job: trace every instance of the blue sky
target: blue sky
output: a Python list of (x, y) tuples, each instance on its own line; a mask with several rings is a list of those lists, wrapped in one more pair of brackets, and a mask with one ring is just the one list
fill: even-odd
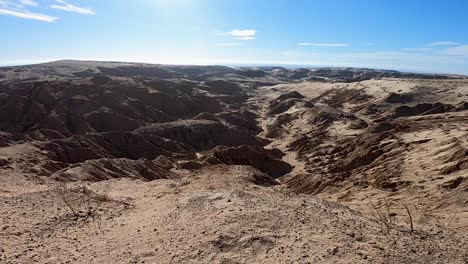
[(432, 72), (468, 74), (468, 1), (464, 0), (378, 0), (167, 0), (0, 0), (0, 30), (2, 37), (0, 44), (0, 65), (26, 64), (63, 59), (103, 60), (177, 64), (249, 64), (266, 65), (277, 64), (369, 67), (421, 72)]

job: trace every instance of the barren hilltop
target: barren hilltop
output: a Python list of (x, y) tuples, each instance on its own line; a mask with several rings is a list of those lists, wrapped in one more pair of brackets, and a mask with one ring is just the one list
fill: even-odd
[(409, 263), (468, 263), (468, 80), (466, 76), (406, 73), (394, 71), (350, 68), (312, 68), (292, 69), (277, 67), (233, 68), (222, 66), (179, 66), (113, 62), (59, 61), (45, 64), (0, 68), (0, 263)]

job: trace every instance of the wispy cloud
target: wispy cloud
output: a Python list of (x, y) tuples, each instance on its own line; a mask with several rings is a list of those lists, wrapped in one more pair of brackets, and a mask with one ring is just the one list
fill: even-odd
[(232, 36), (237, 37), (254, 37), (256, 34), (256, 30), (240, 30), (236, 29), (229, 32)]
[(38, 6), (38, 4), (36, 1), (30, 0), (0, 0), (0, 7), (10, 9), (15, 9), (13, 10), (19, 9), (23, 9), (28, 6)]
[(52, 8), (69, 12), (71, 12), (86, 15), (94, 15), (96, 14), (92, 9), (80, 7), (69, 3), (65, 1), (61, 0), (56, 0), (57, 3), (59, 3), (59, 5), (55, 4), (56, 5), (49, 5), (50, 8)]
[[(227, 33), (232, 36), (234, 40), (248, 41), (257, 39), (256, 38), (256, 35), (257, 31), (252, 29), (244, 30), (234, 29), (236, 30), (231, 30), (231, 31)], [(227, 43), (230, 44), (240, 44), (238, 43)], [(230, 45), (233, 46), (237, 46), (235, 45)]]
[(56, 21), (59, 17), (50, 16), (45, 14), (28, 11), (28, 7), (35, 7), (39, 5), (38, 2), (31, 0), (0, 0), (0, 15), (4, 15), (16, 17), (18, 18), (34, 20), (46, 22), (52, 22)]
[(431, 51), (434, 49), (430, 48), (404, 48), (401, 50), (408, 51)]
[(30, 0), (20, 0), (19, 3), (23, 6), (38, 6), (38, 3), (36, 1)]
[(346, 47), (350, 46), (349, 44), (339, 43), (310, 43), (305, 42), (301, 43), (297, 43), (298, 46), (307, 46), (324, 47)]
[(46, 22), (53, 22), (57, 20), (59, 18), (39, 13), (33, 13), (26, 10), (16, 10), (0, 8), (0, 14), (3, 15), (12, 16), (20, 18), (27, 19), (36, 20)]
[(257, 38), (255, 37), (237, 37), (233, 39), (240, 40), (254, 40)]
[(459, 46), (445, 49), (442, 53), (443, 54), (449, 55), (464, 56), (468, 57), (468, 45), (461, 45), (463, 46)]
[(429, 46), (439, 46), (454, 45), (458, 45), (461, 43), (457, 42), (448, 41), (445, 41), (441, 42), (433, 42), (426, 45)]
[[(53, 16), (41, 13), (29, 11), (39, 6), (39, 2), (32, 0), (0, 0), (0, 15), (12, 16), (19, 18), (34, 20), (46, 22), (54, 22), (60, 18)], [(50, 8), (71, 12), (82, 14), (90, 15), (94, 15), (96, 13), (92, 10), (87, 8), (83, 8), (69, 3), (63, 0), (55, 0), (58, 4), (49, 5)]]
[(240, 43), (222, 43), (218, 44), (215, 45), (219, 46), (239, 46), (243, 44)]

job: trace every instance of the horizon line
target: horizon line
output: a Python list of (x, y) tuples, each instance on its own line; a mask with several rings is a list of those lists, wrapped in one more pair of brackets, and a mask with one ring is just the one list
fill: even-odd
[(222, 63), (224, 62), (215, 63), (166, 63), (125, 60), (115, 60), (83, 59), (56, 59), (54, 60), (48, 60), (31, 62), (17, 63), (10, 63), (0, 64), (0, 69), (6, 67), (20, 67), (31, 66), (61, 62), (78, 62), (111, 63), (126, 63), (155, 65), (166, 66), (164, 65), (173, 66), (222, 66), (234, 68), (239, 67), (280, 67), (288, 69), (311, 68), (342, 68), (365, 69), (388, 71), (396, 71), (404, 73), (433, 74), (463, 76), (468, 78), (468, 73), (464, 74), (460, 73), (438, 72), (420, 71), (401, 68), (392, 68), (365, 66), (341, 66), (335, 65), (335, 66), (324, 64), (314, 64), (287, 62), (280, 62), (276, 63), (270, 62), (230, 62)]

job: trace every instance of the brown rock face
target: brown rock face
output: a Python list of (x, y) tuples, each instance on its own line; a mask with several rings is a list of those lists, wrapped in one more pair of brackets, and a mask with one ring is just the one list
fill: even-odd
[[(236, 147), (241, 146), (249, 156), (244, 159), (225, 158), (236, 153), (225, 152), (222, 161), (234, 164), (251, 164), (276, 177), (290, 171), (289, 167), (271, 152), (261, 148), (269, 142), (256, 136), (261, 130), (257, 122), (258, 114), (243, 106), (252, 88), (262, 83), (276, 84), (275, 80), (265, 79), (267, 74), (261, 70), (238, 71), (223, 66), (162, 66), (139, 64), (99, 63), (73, 63), (64, 61), (48, 66), (28, 67), (17, 69), (8, 75), (13, 76), (20, 71), (32, 71), (35, 81), (9, 81), (0, 83), (0, 130), (5, 131), (0, 140), (0, 146), (8, 146), (21, 139), (30, 141), (47, 155), (49, 162), (44, 161), (37, 165), (43, 175), (54, 173), (54, 177), (64, 180), (82, 179), (95, 181), (123, 177), (147, 179), (173, 178), (170, 168), (197, 170), (206, 165), (198, 161), (196, 152), (209, 151), (218, 146)], [(291, 97), (303, 97), (291, 93)], [(142, 170), (146, 166), (149, 172)]]
[(273, 115), (280, 114), (285, 112), (295, 105), (300, 103), (304, 103), (303, 98), (304, 100), (304, 96), (297, 92), (292, 92), (281, 95), (270, 103), (268, 114), (269, 115)]
[(82, 163), (73, 165), (54, 174), (51, 176), (59, 180), (76, 180), (97, 181), (108, 180), (114, 178), (134, 178), (144, 180), (167, 179), (173, 179), (178, 177), (177, 175), (164, 168), (164, 165), (159, 163), (158, 160), (150, 160), (144, 159), (132, 160), (124, 158), (104, 158), (100, 159), (88, 160)]
[(221, 94), (230, 95), (241, 96), (242, 92), (241, 88), (237, 85), (233, 83), (222, 80), (212, 80), (214, 81), (210, 81), (204, 82), (205, 86), (199, 88), (206, 90), (215, 94)]
[(141, 134), (130, 132), (110, 132), (98, 134), (93, 133), (75, 136), (68, 138), (34, 143), (38, 146), (49, 153), (51, 159), (62, 162), (69, 163), (76, 163), (83, 162), (87, 160), (105, 158), (124, 158), (137, 159), (141, 158), (154, 159), (160, 155), (164, 155), (170, 157), (193, 158), (195, 155), (192, 148), (182, 143), (162, 138), (155, 135), (145, 134)]
[(329, 171), (333, 173), (336, 172), (341, 172), (353, 170), (371, 164), (386, 153), (390, 153), (392, 149), (400, 147), (397, 141), (392, 140), (392, 135), (390, 134), (381, 133), (376, 135), (365, 137), (357, 138), (347, 144), (339, 146), (332, 150), (333, 155), (338, 158), (336, 163), (330, 166)]
[(402, 106), (395, 109), (395, 116), (398, 117), (404, 117), (420, 115), (426, 115), (442, 113), (454, 111), (458, 110), (456, 108), (456, 107), (447, 104), (437, 103), (431, 104), (433, 103), (424, 103), (422, 104), (418, 104), (414, 106)]
[[(87, 132), (130, 131), (145, 124), (166, 121), (171, 121), (181, 118), (189, 118), (203, 112), (216, 113), (223, 110), (220, 100), (210, 95), (204, 94), (194, 89), (199, 84), (195, 83), (185, 83), (174, 80), (162, 80), (137, 83), (130, 79), (113, 79), (102, 75), (98, 75), (80, 82), (60, 81), (50, 81), (16, 84), (6, 87), (0, 87), (1, 96), (0, 101), (0, 128), (4, 131), (19, 133), (31, 132), (40, 129), (53, 129), (63, 133), (82, 134)], [(238, 97), (243, 91), (234, 84), (227, 82), (217, 84)], [(235, 96), (226, 93), (225, 97)]]
[(394, 104), (401, 104), (408, 103), (414, 100), (413, 95), (411, 94), (404, 94), (390, 93), (384, 100), (384, 102)]
[(0, 131), (0, 147), (6, 147), (10, 145), (12, 143), (17, 140), (19, 140), (22, 138), (21, 135), (15, 135), (5, 132)]
[(284, 154), (278, 150), (267, 150), (258, 146), (248, 146), (245, 145), (237, 147), (217, 147), (210, 151), (202, 160), (207, 163), (212, 164), (242, 165), (251, 166), (269, 175), (274, 178), (277, 178), (290, 172), (292, 169), (291, 165), (281, 160), (281, 158)]
[(167, 123), (162, 123), (138, 128), (136, 132), (143, 134), (148, 134), (179, 141), (191, 146), (198, 151), (208, 150), (219, 145), (232, 146), (236, 146), (245, 144), (250, 145), (264, 145), (264, 143), (258, 139), (251, 133), (233, 128), (230, 128), (217, 121), (196, 119), (194, 120), (186, 120)]

